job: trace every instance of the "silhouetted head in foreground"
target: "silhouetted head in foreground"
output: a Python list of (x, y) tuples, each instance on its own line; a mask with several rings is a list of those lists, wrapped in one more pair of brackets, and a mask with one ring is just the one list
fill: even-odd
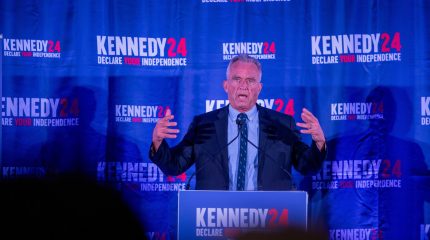
[(307, 231), (301, 228), (289, 227), (290, 228), (275, 230), (277, 231), (263, 232), (249, 232), (244, 234), (240, 236), (237, 240), (327, 240), (329, 239), (327, 231), (319, 230), (311, 231)]
[(92, 182), (77, 178), (62, 177), (57, 179), (20, 179), (12, 181), (0, 181), (0, 211), (3, 222), (1, 226), (2, 236), (6, 239), (25, 239), (29, 237), (35, 239), (145, 239), (144, 231), (131, 211), (122, 200), (119, 194)]

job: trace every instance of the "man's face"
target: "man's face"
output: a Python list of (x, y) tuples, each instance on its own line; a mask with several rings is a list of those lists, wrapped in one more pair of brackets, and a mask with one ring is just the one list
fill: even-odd
[(251, 109), (256, 103), (259, 94), (262, 88), (262, 84), (260, 81), (261, 76), (257, 66), (253, 63), (238, 61), (230, 65), (230, 71), (228, 74), (228, 79), (223, 82), (224, 89), (228, 95), (228, 99), (232, 107), (237, 110), (241, 112), (245, 112)]

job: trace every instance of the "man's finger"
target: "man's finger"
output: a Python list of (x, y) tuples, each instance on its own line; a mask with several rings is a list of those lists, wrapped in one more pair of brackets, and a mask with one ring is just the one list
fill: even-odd
[(160, 137), (165, 138), (175, 138), (178, 136), (175, 134), (162, 134), (162, 136)]
[(303, 108), (302, 111), (306, 113), (312, 114), (307, 108)]
[(177, 126), (177, 122), (167, 122), (163, 125), (166, 126)]
[(166, 130), (162, 132), (166, 133), (179, 133), (179, 129), (175, 129), (167, 128), (163, 130)]
[(306, 134), (312, 134), (313, 132), (313, 130), (305, 129), (300, 130), (301, 133)]
[(169, 132), (175, 133), (173, 132), (178, 133), (179, 131), (180, 130), (175, 128), (161, 127), (163, 128), (159, 128), (158, 131), (160, 133), (171, 133)]
[(302, 112), (301, 117), (302, 118), (304, 122), (314, 122), (315, 120), (316, 119), (312, 118), (312, 116), (306, 113)]
[(173, 115), (169, 114), (171, 115), (166, 115), (163, 119), (163, 120), (168, 121), (174, 119), (174, 115)]
[(177, 122), (173, 122), (163, 121), (158, 123), (157, 123), (159, 127), (164, 127), (162, 128), (173, 126), (177, 126)]
[(167, 115), (161, 119), (158, 121), (157, 120), (157, 124), (159, 124), (163, 125), (163, 124), (168, 122), (173, 119), (174, 119), (174, 115), (171, 115), (167, 116)]
[(298, 122), (297, 125), (298, 126), (304, 128), (309, 128), (309, 127), (308, 123), (302, 123)]
[(306, 116), (307, 116), (314, 120), (314, 121), (318, 121), (316, 117), (312, 114), (313, 113), (308, 110), (309, 109), (303, 108), (302, 111), (302, 113), (306, 114)]
[(165, 117), (170, 116), (171, 116), (171, 111), (169, 107), (166, 111), (165, 116)]

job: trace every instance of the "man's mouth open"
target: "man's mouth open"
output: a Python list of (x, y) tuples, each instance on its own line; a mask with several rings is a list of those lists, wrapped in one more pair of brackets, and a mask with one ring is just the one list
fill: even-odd
[(238, 99), (240, 100), (244, 100), (248, 99), (248, 95), (246, 94), (238, 94)]

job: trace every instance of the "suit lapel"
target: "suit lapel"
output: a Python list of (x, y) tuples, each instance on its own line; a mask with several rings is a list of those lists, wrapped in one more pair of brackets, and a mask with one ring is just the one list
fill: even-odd
[(260, 107), (257, 103), (258, 114), (259, 118), (259, 145), (260, 151), (258, 151), (258, 175), (257, 183), (258, 189), (260, 189), (264, 163), (265, 161), (265, 155), (266, 149), (265, 149), (268, 137), (266, 132), (267, 131), (263, 130), (267, 128), (267, 121), (269, 117), (266, 112), (264, 108)]
[(267, 114), (267, 113), (264, 108), (263, 108), (258, 105), (257, 106), (259, 117), (259, 146), (263, 151), (265, 148), (265, 146), (267, 142), (268, 137), (266, 132), (267, 131), (263, 130), (267, 128), (267, 121), (269, 117)]
[(226, 147), (227, 141), (228, 119), (228, 106), (220, 110), (217, 116), (217, 118), (214, 122), (216, 130), (216, 133), (218, 141), (218, 147), (221, 155), (222, 165), (227, 183), (228, 183), (229, 179), (228, 158), (228, 148)]

